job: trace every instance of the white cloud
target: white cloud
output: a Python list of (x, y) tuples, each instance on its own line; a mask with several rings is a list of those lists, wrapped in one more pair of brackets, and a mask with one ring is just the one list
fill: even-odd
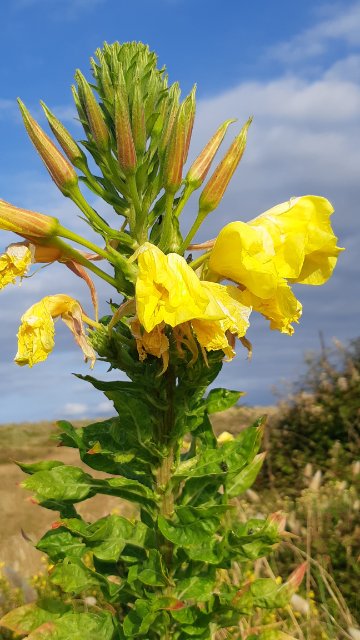
[(83, 403), (70, 402), (72, 403), (65, 403), (63, 411), (65, 415), (71, 417), (75, 417), (86, 416), (88, 412), (89, 406)]
[(327, 52), (334, 42), (338, 41), (350, 46), (360, 46), (360, 3), (356, 2), (346, 7), (343, 5), (330, 9), (329, 15), (325, 17), (313, 26), (296, 35), (295, 37), (272, 48), (270, 52), (275, 58), (286, 64), (302, 61), (320, 56)]

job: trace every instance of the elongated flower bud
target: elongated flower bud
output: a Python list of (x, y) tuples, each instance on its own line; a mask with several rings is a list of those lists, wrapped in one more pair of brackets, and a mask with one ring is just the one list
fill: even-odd
[(79, 147), (65, 127), (43, 102), (41, 100), (41, 104), (52, 131), (63, 150), (74, 166), (76, 166), (84, 160), (84, 155)]
[(249, 119), (231, 145), (222, 161), (220, 163), (211, 177), (200, 196), (199, 203), (199, 209), (203, 214), (207, 214), (216, 208), (219, 204), (232, 177), (242, 157), (246, 146), (247, 132), (253, 118)]
[(118, 160), (121, 168), (126, 175), (132, 175), (136, 171), (137, 159), (134, 141), (130, 121), (128, 99), (124, 76), (121, 71), (120, 76), (120, 81), (115, 94), (115, 127), (117, 144)]
[(168, 146), (174, 124), (178, 113), (179, 107), (180, 89), (178, 83), (174, 83), (170, 89), (169, 93), (170, 105), (167, 114), (164, 114), (164, 119), (163, 132), (160, 140), (159, 147), (159, 151), (160, 155), (165, 154)]
[(47, 238), (56, 235), (59, 227), (59, 222), (56, 218), (48, 216), (35, 212), (19, 208), (3, 200), (0, 200), (0, 229), (13, 232), (25, 238)]
[(51, 176), (55, 183), (64, 195), (68, 195), (72, 187), (78, 183), (78, 177), (75, 171), (68, 161), (61, 153), (31, 115), (19, 98), (18, 102), (25, 126), (30, 138), (42, 159)]
[(205, 179), (210, 168), (214, 157), (222, 142), (229, 125), (236, 121), (233, 119), (229, 119), (222, 124), (203, 149), (190, 168), (186, 177), (186, 181), (195, 189), (199, 188)]
[(146, 130), (145, 113), (139, 80), (135, 85), (134, 90), (132, 112), (132, 127), (134, 142), (137, 155), (141, 155), (144, 153), (146, 146), (147, 134)]
[(81, 72), (78, 69), (75, 76), (78, 84), (80, 100), (85, 111), (91, 133), (98, 148), (104, 151), (109, 147), (110, 135), (104, 119), (103, 113), (100, 107), (89, 84)]
[(184, 163), (186, 129), (186, 115), (185, 104), (183, 103), (179, 109), (177, 117), (173, 127), (165, 159), (163, 178), (165, 190), (170, 193), (175, 193), (180, 186), (182, 179), (182, 171)]
[(195, 98), (196, 90), (196, 86), (195, 84), (191, 92), (184, 102), (186, 114), (186, 123), (185, 142), (184, 159), (184, 163), (186, 162), (188, 155), (191, 139), (194, 124), (196, 108), (196, 102)]

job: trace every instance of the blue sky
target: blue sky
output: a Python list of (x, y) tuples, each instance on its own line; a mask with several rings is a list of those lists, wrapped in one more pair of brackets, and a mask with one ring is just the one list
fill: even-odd
[[(247, 220), (289, 197), (310, 193), (327, 196), (335, 205), (334, 228), (347, 252), (341, 255), (335, 275), (324, 287), (298, 287), (296, 291), (304, 306), (304, 315), (292, 338), (271, 332), (262, 317), (254, 318), (249, 335), (255, 350), (250, 364), (240, 348), (238, 358), (224, 367), (220, 383), (246, 391), (248, 403), (266, 404), (273, 401), (272, 386), (284, 391), (289, 380), (295, 379), (301, 369), (304, 350), (318, 348), (320, 329), (329, 343), (334, 336), (344, 341), (359, 335), (359, 274), (360, 74), (360, 2), (349, 1), (325, 3), (256, 0), (250, 4), (237, 0), (135, 0), (131, 3), (120, 0), (4, 0), (1, 10), (2, 34), (0, 45), (0, 197), (23, 207), (58, 216), (68, 226), (85, 233), (73, 205), (61, 196), (42, 166), (22, 126), (15, 103), (18, 95), (40, 119), (39, 99), (43, 99), (80, 139), (82, 130), (75, 124), (70, 89), (76, 67), (88, 75), (89, 58), (104, 41), (142, 40), (158, 53), (160, 65), (166, 64), (172, 81), (179, 80), (185, 94), (197, 82), (198, 107), (190, 158), (196, 154), (222, 121), (235, 116), (241, 125), (251, 113), (254, 117), (245, 157), (219, 209), (210, 215), (198, 238), (213, 237), (226, 222), (236, 219)], [(18, 287), (10, 287), (0, 292), (0, 423), (104, 415), (112, 410), (100, 394), (70, 374), (87, 370), (68, 331), (57, 323), (56, 346), (48, 361), (29, 370), (13, 364), (19, 318), (26, 309), (44, 295), (63, 292), (75, 296), (88, 307), (87, 293), (81, 282), (56, 267), (44, 269)], [(15, 238), (0, 231), (0, 252)], [(190, 205), (184, 215), (184, 228), (188, 226), (194, 213)], [(94, 375), (106, 377), (105, 369), (97, 363)], [(101, 204), (93, 198), (90, 202), (104, 214)], [(100, 287), (101, 298), (106, 301), (107, 289)]]

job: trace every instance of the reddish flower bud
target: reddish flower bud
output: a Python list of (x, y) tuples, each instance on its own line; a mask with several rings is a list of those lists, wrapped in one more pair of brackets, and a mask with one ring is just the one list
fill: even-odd
[(195, 189), (199, 188), (205, 179), (210, 168), (214, 157), (222, 142), (229, 125), (236, 121), (230, 119), (223, 123), (216, 132), (203, 149), (190, 168), (186, 177), (187, 182)]
[(308, 562), (304, 562), (296, 568), (290, 575), (286, 583), (291, 590), (296, 591), (299, 587), (304, 577), (306, 571), (308, 567)]
[(52, 131), (63, 150), (71, 162), (76, 166), (77, 166), (79, 160), (84, 161), (84, 155), (79, 147), (65, 127), (56, 117), (45, 104), (41, 100), (41, 105), (44, 111)]
[(0, 229), (13, 232), (25, 238), (47, 238), (56, 235), (60, 224), (56, 218), (48, 216), (35, 212), (19, 208), (0, 199)]
[(186, 127), (186, 117), (185, 102), (180, 107), (172, 130), (170, 139), (166, 153), (164, 166), (163, 177), (164, 187), (167, 192), (174, 193), (177, 191), (180, 186), (182, 179), (182, 171), (184, 163)]
[(118, 157), (119, 164), (125, 175), (133, 175), (136, 169), (137, 159), (134, 141), (130, 121), (128, 99), (125, 80), (122, 71), (119, 75), (119, 84), (115, 96), (115, 125), (117, 145)]
[(106, 151), (108, 148), (110, 140), (109, 132), (104, 119), (103, 113), (100, 107), (89, 84), (81, 72), (78, 69), (75, 76), (78, 84), (80, 102), (86, 115), (91, 133), (97, 146), (101, 150)]
[(211, 177), (200, 196), (199, 205), (200, 210), (203, 214), (207, 214), (216, 208), (219, 204), (232, 177), (241, 159), (245, 149), (246, 144), (247, 132), (253, 118), (249, 119), (231, 145), (222, 161), (220, 163)]
[(68, 161), (60, 152), (50, 139), (31, 115), (19, 98), (18, 103), (20, 108), (24, 123), (30, 138), (41, 157), (53, 180), (64, 195), (68, 195), (72, 187), (78, 184), (78, 176)]

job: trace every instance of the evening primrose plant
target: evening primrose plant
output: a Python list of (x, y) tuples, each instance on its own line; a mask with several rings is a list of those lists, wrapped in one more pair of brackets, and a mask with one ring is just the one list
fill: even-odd
[[(72, 94), (86, 138), (78, 144), (48, 107), (42, 103), (56, 145), (19, 100), (26, 131), (55, 183), (99, 237), (96, 243), (62, 225), (59, 219), (0, 201), (0, 228), (20, 236), (0, 257), (0, 288), (27, 277), (34, 265), (60, 263), (88, 284), (91, 312), (70, 296), (58, 291), (36, 302), (22, 315), (15, 362), (32, 367), (48, 357), (54, 346), (54, 323), (59, 318), (68, 326), (91, 368), (97, 359), (126, 374), (127, 381), (99, 380), (89, 375), (81, 376), (114, 403), (115, 416), (79, 429), (60, 421), (59, 445), (76, 448), (88, 468), (103, 472), (102, 477), (55, 460), (20, 465), (29, 478), (22, 483), (40, 505), (58, 513), (53, 526), (36, 545), (50, 559), (52, 584), (64, 594), (62, 599), (47, 598), (9, 612), (0, 623), (31, 640), (46, 639), (118, 640), (126, 638), (209, 639), (226, 629), (232, 638), (239, 637), (239, 624), (257, 608), (270, 609), (286, 605), (305, 572), (302, 564), (287, 581), (241, 577), (234, 583), (229, 577), (233, 563), (246, 565), (271, 551), (284, 534), (284, 517), (279, 513), (239, 523), (232, 502), (251, 486), (265, 458), (259, 451), (264, 427), (263, 418), (236, 437), (215, 438), (209, 416), (235, 405), (242, 393), (219, 388), (208, 391), (226, 361), (235, 357), (237, 337), (245, 350), (252, 351), (246, 333), (254, 311), (269, 319), (271, 328), (291, 335), (303, 311), (291, 288), (293, 282), (319, 286), (330, 277), (340, 251), (329, 221), (333, 208), (325, 198), (310, 195), (290, 199), (249, 222), (237, 221), (226, 225), (214, 240), (198, 245), (195, 236), (203, 221), (219, 204), (245, 150), (251, 118), (246, 122), (213, 172), (210, 167), (232, 120), (224, 121), (185, 173), (195, 115), (195, 88), (181, 101), (178, 83), (170, 85), (164, 69), (157, 69), (157, 57), (143, 43), (105, 44), (91, 61), (93, 77), (90, 82), (77, 70)], [(130, 520), (115, 513), (89, 523), (78, 514), (76, 504), (100, 493), (133, 502), (136, 515)], [(120, 222), (113, 227), (96, 211), (83, 194), (82, 185), (112, 207)], [(201, 189), (190, 232), (184, 237), (181, 230), (181, 213), (195, 191)], [(99, 319), (97, 287), (100, 278), (113, 288), (108, 314)], [(250, 639), (285, 637), (273, 630), (265, 636), (255, 630)], [(98, 595), (91, 606), (78, 596), (90, 590)]]

